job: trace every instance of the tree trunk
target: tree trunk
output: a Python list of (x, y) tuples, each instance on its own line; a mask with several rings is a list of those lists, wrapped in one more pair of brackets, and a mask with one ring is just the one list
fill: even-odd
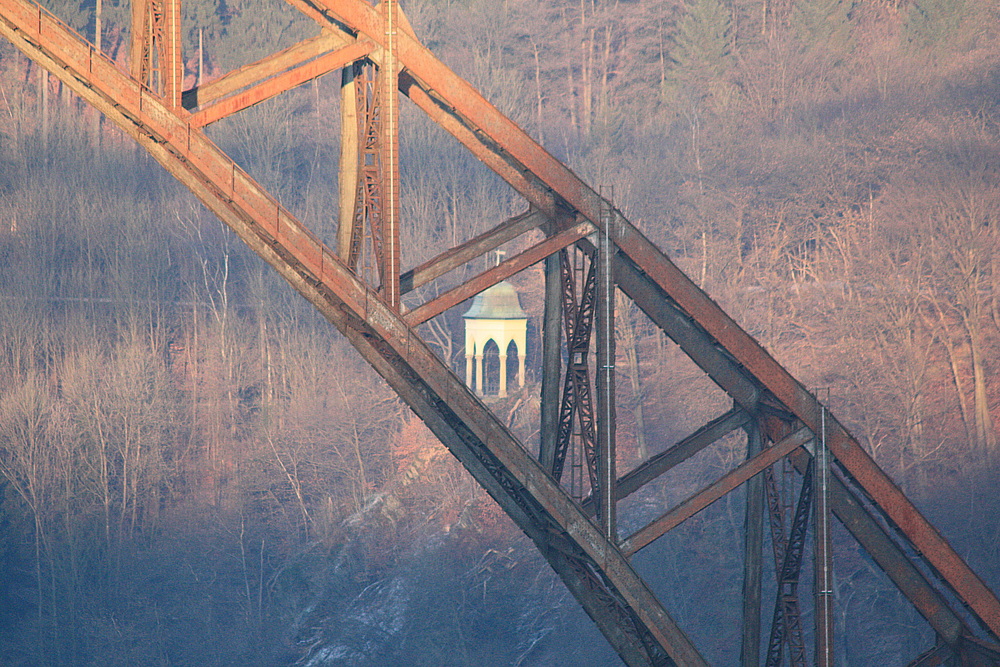
[(976, 442), (978, 446), (992, 452), (997, 443), (997, 439), (989, 407), (985, 373), (982, 350), (983, 343), (979, 323), (970, 317), (966, 317), (965, 324), (969, 339), (973, 377), (974, 419)]
[(623, 295), (619, 294), (618, 308), (622, 316), (618, 318), (618, 335), (621, 347), (624, 351), (626, 360), (626, 369), (632, 394), (632, 409), (636, 423), (635, 432), (639, 461), (646, 461), (649, 457), (649, 452), (645, 434), (645, 424), (643, 408), (643, 392), (640, 380), (640, 370), (637, 339), (633, 322), (629, 316), (629, 312)]
[(973, 442), (974, 438), (973, 417), (970, 411), (966, 394), (963, 384), (958, 351), (951, 338), (951, 330), (942, 311), (938, 308), (938, 316), (941, 327), (945, 334), (938, 337), (948, 354), (952, 377), (956, 391), (966, 436), (969, 442)]

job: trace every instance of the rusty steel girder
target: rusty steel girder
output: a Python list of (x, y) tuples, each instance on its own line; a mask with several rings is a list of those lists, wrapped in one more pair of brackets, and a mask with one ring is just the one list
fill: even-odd
[[(776, 667), (782, 663), (783, 649), (782, 645), (787, 646), (790, 667), (805, 667), (805, 649), (801, 627), (801, 615), (797, 590), (783, 592), (780, 603), (776, 600), (773, 623), (779, 619), (783, 627), (773, 627), (766, 656), (767, 664)], [(798, 514), (791, 514), (787, 505), (782, 496), (783, 489), (779, 489), (774, 473), (774, 465), (764, 471), (766, 497), (768, 506), (774, 560), (779, 589), (790, 587), (783, 580), (785, 559), (793, 537), (785, 534), (784, 525), (787, 515), (791, 515), (793, 530)], [(802, 495), (807, 493), (804, 479), (799, 504), (803, 504)], [(801, 566), (801, 552), (798, 557), (799, 563), (793, 566), (798, 570)]]
[(179, 107), (181, 103), (183, 72), (181, 40), (181, 2), (174, 0), (133, 0), (130, 51), (130, 64), (133, 77), (160, 95), (168, 107)]
[[(586, 266), (576, 266), (566, 249), (560, 252), (562, 295), (562, 306), (567, 354), (566, 369), (558, 422), (555, 454), (551, 474), (558, 483), (561, 479), (567, 455), (575, 445), (586, 466), (589, 487), (592, 492), (597, 489), (597, 436), (589, 367), (589, 361), (596, 297), (596, 265), (580, 256), (578, 262), (586, 262)], [(572, 480), (570, 494), (582, 499), (582, 480)]]
[[(362, 0), (287, 0), (321, 26), (322, 34), (182, 95), (178, 0), (152, 0), (134, 5), (131, 75), (30, 0), (0, 0), (0, 33), (129, 134), (333, 323), (527, 534), (626, 663), (633, 665), (705, 665), (705, 660), (628, 561), (632, 554), (784, 458), (806, 475), (820, 440), (830, 452), (818, 524), (831, 511), (926, 619), (942, 643), (914, 665), (955, 658), (969, 665), (997, 664), (994, 642), (1000, 632), (1000, 602), (826, 409), (618, 211), (431, 54), (414, 36), (395, 0), (374, 7)], [(604, 290), (597, 298), (610, 308), (615, 286), (633, 300), (734, 401), (734, 409), (617, 479), (612, 448), (603, 447), (602, 429), (614, 441), (613, 387), (598, 385), (598, 410), (578, 396), (589, 393), (589, 372), (565, 381), (569, 419), (542, 425), (541, 464), (433, 353), (415, 327), (535, 262), (547, 261), (546, 325), (550, 333), (562, 305), (571, 361), (589, 351), (594, 306), (570, 298), (560, 303), (552, 256), (573, 245), (602, 262)], [(336, 252), (327, 247), (205, 137), (205, 125), (338, 67), (343, 70), (342, 103), (341, 221)], [(398, 95), (400, 91), (528, 200), (529, 212), (402, 274), (398, 236)], [(613, 519), (615, 503), (733, 430), (743, 427), (758, 430), (772, 445), (748, 445), (747, 460), (622, 541), (617, 538)], [(522, 253), (404, 314), (399, 296), (539, 226), (547, 236)], [(781, 537), (781, 584), (770, 645), (802, 647), (796, 592), (809, 507), (797, 513), (786, 545)], [(592, 497), (577, 503), (557, 484), (565, 450), (564, 426), (584, 413), (592, 439)], [(548, 334), (543, 391), (551, 397), (559, 346)], [(760, 656), (753, 651), (757, 630), (744, 620), (744, 666), (756, 667)], [(605, 351), (598, 371), (613, 366), (613, 351)], [(374, 271), (364, 271), (365, 234)], [(798, 505), (806, 505), (813, 486), (805, 484)], [(759, 577), (743, 593), (759, 597)], [(600, 250), (586, 237), (596, 231)]]
[(38, 63), (56, 73), (68, 86), (126, 131), (327, 317), (425, 422), (535, 543), (625, 661), (632, 665), (707, 664), (621, 554), (527, 453), (527, 451), (420, 339), (374, 289), (360, 280), (344, 263), (215, 146), (184, 114), (172, 112), (161, 100), (36, 5), (19, 0), (1, 0), (0, 5), (0, 33)]
[(789, 664), (794, 667), (804, 667), (806, 660), (799, 606), (798, 589), (812, 500), (814, 465), (810, 462), (803, 477), (801, 489), (787, 540), (782, 545), (781, 560), (777, 568), (778, 588), (776, 594), (770, 635), (767, 648), (765, 667), (781, 667), (784, 645), (789, 648)]
[[(521, 194), (542, 211), (552, 211), (557, 206), (569, 207), (599, 226), (601, 215), (601, 197), (485, 100), (479, 93), (449, 70), (410, 35), (400, 34), (398, 48), (400, 66), (406, 68), (416, 85), (456, 122), (442, 125), (489, 164), (505, 161), (511, 167), (497, 170), (515, 189), (528, 180), (529, 185)], [(822, 408), (817, 400), (716, 304), (622, 216), (615, 215), (615, 243), (620, 250), (704, 333), (713, 344), (721, 347), (765, 390), (814, 433), (819, 433)], [(829, 417), (827, 444), (836, 460), (876, 502), (878, 506), (992, 632), (1000, 635), (1000, 602), (836, 419)], [(380, 21), (377, 11), (360, 0), (316, 0), (306, 3), (328, 13), (357, 32), (370, 36), (378, 31)], [(643, 310), (655, 308), (657, 304), (635, 300)], [(705, 369), (711, 375), (726, 371), (713, 366)], [(511, 176), (510, 171), (520, 172), (520, 178)]]

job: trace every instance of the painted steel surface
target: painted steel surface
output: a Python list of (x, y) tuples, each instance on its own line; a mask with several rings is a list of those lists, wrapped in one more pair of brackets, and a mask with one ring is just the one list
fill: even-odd
[(326, 316), (421, 417), (536, 544), (626, 662), (633, 665), (707, 664), (613, 543), (609, 542), (492, 414), (436, 356), (377, 293), (358, 279), (335, 255), (189, 122), (189, 113), (166, 107), (164, 103), (40, 7), (17, 0), (0, 1), (0, 32), (26, 54), (53, 73), (132, 136)]
[[(328, 32), (230, 75), (183, 99), (195, 114), (182, 108), (176, 65), (163, 90), (149, 90), (148, 60), (153, 37), (134, 42), (139, 61), (131, 76), (40, 7), (24, 0), (0, 0), (0, 33), (119, 125), (333, 322), (531, 538), (628, 665), (706, 663), (625, 557), (788, 454), (801, 463), (810, 457), (801, 447), (822, 432), (834, 461), (829, 500), (832, 511), (896, 583), (950, 648), (975, 664), (988, 664), (1000, 654), (982, 641), (896, 542), (912, 544), (923, 567), (941, 579), (995, 638), (1000, 632), (1000, 602), (840, 424), (824, 410), (818, 401), (622, 215), (422, 46), (392, 0), (382, 12), (360, 0), (292, 0)], [(510, 275), (573, 244), (593, 250), (584, 239), (593, 230), (605, 230), (617, 250), (612, 263), (614, 280), (740, 407), (679, 444), (677, 449), (606, 486), (609, 497), (623, 497), (730, 430), (758, 418), (773, 444), (620, 544), (590, 521), (586, 509), (571, 499), (551, 476), (422, 341), (413, 327)], [(210, 141), (199, 127), (364, 56), (390, 74), (372, 82), (390, 113), (377, 138), (388, 146), (386, 171), (369, 179), (388, 189), (385, 238), (391, 246), (379, 261), (381, 289), (366, 284), (353, 270), (351, 258), (339, 258)], [(395, 95), (406, 95), (517, 190), (553, 228), (545, 241), (404, 316), (398, 308), (400, 294), (539, 224), (532, 212), (399, 278), (398, 213)], [(179, 63), (179, 50), (170, 50), (162, 60)], [(575, 320), (574, 305), (567, 303), (565, 316)]]

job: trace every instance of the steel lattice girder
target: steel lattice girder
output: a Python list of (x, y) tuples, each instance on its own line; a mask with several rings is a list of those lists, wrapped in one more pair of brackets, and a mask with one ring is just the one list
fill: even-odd
[(577, 286), (573, 273), (578, 270), (573, 268), (569, 254), (565, 249), (560, 252), (560, 261), (562, 284), (562, 305), (568, 361), (565, 373), (563, 393), (560, 406), (555, 455), (550, 473), (557, 482), (561, 479), (567, 454), (571, 447), (574, 433), (574, 423), (579, 425), (579, 443), (582, 447), (592, 494), (597, 487), (597, 437), (588, 361), (595, 310), (596, 284), (596, 266), (592, 260), (588, 260), (582, 285)]
[(812, 479), (814, 472), (814, 465), (811, 461), (804, 475), (798, 502), (788, 537), (782, 553), (782, 561), (777, 570), (778, 586), (776, 594), (771, 632), (768, 646), (765, 667), (777, 667), (781, 664), (783, 645), (787, 643), (790, 650), (790, 661), (793, 666), (805, 665), (805, 657), (797, 590), (805, 545), (812, 493)]
[(334, 323), (531, 538), (623, 658), (632, 665), (682, 664), (707, 664), (621, 554), (586, 517), (578, 505), (568, 498), (504, 427), (374, 291), (360, 281), (344, 264), (193, 126), (43, 10), (20, 0), (4, 0), (0, 5), (0, 31), (23, 52), (57, 76), (126, 131)]
[[(57, 76), (132, 136), (335, 324), (533, 540), (628, 664), (705, 664), (613, 542), (608, 541), (497, 420), (430, 351), (405, 320), (207, 139), (187, 112), (153, 94), (35, 4), (21, 0), (0, 0), (0, 32), (24, 53)], [(606, 202), (420, 45), (402, 21), (395, 46), (387, 45), (380, 12), (360, 0), (289, 1), (349, 43), (367, 40), (399, 57), (399, 89), (552, 220), (586, 221), (604, 230)], [(826, 442), (836, 460), (829, 501), (834, 512), (952, 648), (964, 655), (995, 657), (992, 648), (971, 637), (972, 631), (911, 562), (897, 542), (911, 544), (922, 556), (921, 564), (942, 580), (994, 636), (1000, 631), (1000, 603), (837, 421), (826, 418)], [(613, 259), (615, 282), (748, 413), (774, 412), (803, 424), (812, 434), (819, 433), (822, 407), (811, 395), (617, 211), (613, 212), (613, 239), (619, 250)], [(791, 453), (800, 465), (808, 455), (798, 446)], [(740, 480), (731, 475), (717, 484), (724, 486)], [(276, 90), (291, 85), (287, 80), (274, 84)], [(759, 454), (745, 465), (761, 465)]]
[[(134, 77), (150, 88), (155, 85), (169, 107), (181, 106), (183, 72), (182, 68), (181, 19), (179, 3), (168, 0), (135, 0), (132, 13), (130, 52), (130, 63)], [(154, 70), (154, 54), (156, 58), (156, 66)]]
[[(780, 614), (784, 629), (778, 630), (772, 626), (772, 639), (769, 643), (766, 659), (769, 664), (780, 665), (782, 656), (783, 645), (787, 645), (790, 659), (790, 667), (805, 667), (805, 649), (802, 637), (798, 595), (783, 598), (783, 607), (779, 610), (776, 600), (774, 619)], [(778, 586), (782, 585), (781, 578), (789, 546), (792, 541), (791, 537), (785, 535), (784, 524), (787, 512), (780, 496), (781, 492), (774, 477), (774, 465), (764, 471), (765, 479), (765, 489), (769, 511), (775, 569)], [(804, 480), (800, 497), (807, 493), (807, 487)], [(780, 637), (774, 642), (776, 632), (783, 632), (784, 642)], [(791, 514), (792, 527), (794, 531), (795, 514)]]

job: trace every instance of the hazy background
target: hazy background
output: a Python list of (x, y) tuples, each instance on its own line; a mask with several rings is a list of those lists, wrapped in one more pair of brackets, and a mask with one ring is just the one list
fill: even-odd
[[(159, 167), (6, 44), (0, 58), (0, 665), (605, 665), (618, 660), (526, 539), (343, 340)], [(613, 188), (615, 203), (807, 386), (814, 389), (991, 586), (1000, 584), (997, 429), (1000, 336), (998, 3), (955, 0), (411, 0), (402, 4), (418, 35), (431, 49), (595, 187)], [(335, 239), (339, 75), (335, 73), (209, 128), (209, 134), (322, 237)], [(714, 665), (737, 664), (743, 500), (738, 490), (635, 557), (637, 566)], [(409, 267), (524, 210), (526, 204), (405, 101), (402, 115), (404, 266)], [(625, 302), (618, 318), (621, 470), (639, 461), (639, 432), (655, 454), (729, 407), (725, 396)], [(837, 532), (836, 570), (840, 665), (905, 664), (933, 642), (932, 634), (846, 534)], [(189, 0), (184, 6), (189, 85), (195, 77), (201, 35), (207, 79), (317, 33), (313, 23), (273, 0)], [(623, 507), (623, 531), (667, 507), (743, 456), (742, 441), (733, 438), (715, 446)], [(528, 386), (491, 405), (529, 445), (537, 437), (538, 319), (529, 323)], [(463, 371), (460, 307), (421, 329), (458, 372)], [(103, 47), (121, 62), (127, 50), (128, 5), (105, 1)], [(51, 0), (45, 5), (93, 40), (94, 4)], [(535, 268), (513, 279), (530, 314), (540, 314), (541, 282)], [(460, 279), (456, 274), (424, 289), (423, 297)]]

